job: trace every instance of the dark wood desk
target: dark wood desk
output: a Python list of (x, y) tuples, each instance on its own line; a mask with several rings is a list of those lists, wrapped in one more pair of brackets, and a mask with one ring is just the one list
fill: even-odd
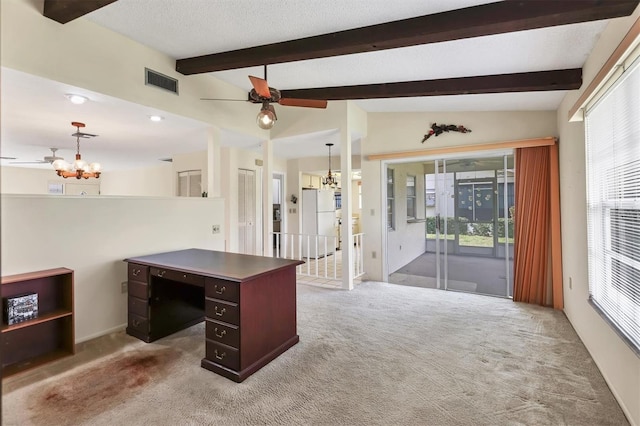
[(298, 342), (296, 318), (296, 266), (304, 262), (300, 261), (196, 249), (189, 249), (125, 259), (128, 264), (128, 322), (127, 333), (146, 342), (150, 342), (206, 320), (206, 352), (200, 366), (237, 382), (242, 381)]

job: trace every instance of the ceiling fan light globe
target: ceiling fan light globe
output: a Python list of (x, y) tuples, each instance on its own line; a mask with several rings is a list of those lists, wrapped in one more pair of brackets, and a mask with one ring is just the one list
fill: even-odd
[(102, 171), (101, 170), (101, 164), (99, 163), (94, 163), (96, 162), (89, 164), (89, 171), (93, 173)]
[(266, 109), (262, 109), (257, 116), (257, 122), (258, 126), (262, 129), (267, 130), (271, 129), (274, 125), (275, 121), (275, 116), (272, 111)]
[(74, 161), (73, 165), (73, 169), (76, 170), (86, 170), (87, 166), (87, 164), (84, 160), (78, 159)]
[(59, 170), (66, 170), (67, 166), (68, 168), (68, 164), (65, 160), (61, 159), (60, 159), (53, 161), (52, 165), (54, 169), (54, 170), (58, 171)]

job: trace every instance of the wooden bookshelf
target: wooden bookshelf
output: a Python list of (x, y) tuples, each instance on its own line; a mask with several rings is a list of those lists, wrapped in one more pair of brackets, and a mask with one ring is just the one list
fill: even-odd
[(74, 317), (73, 302), (73, 271), (66, 267), (2, 277), (0, 290), (2, 298), (12, 297), (32, 293), (38, 294), (38, 317), (16, 324), (8, 325), (3, 321), (0, 331), (3, 349), (2, 360), (2, 376), (6, 377), (25, 370), (30, 369), (75, 353)]

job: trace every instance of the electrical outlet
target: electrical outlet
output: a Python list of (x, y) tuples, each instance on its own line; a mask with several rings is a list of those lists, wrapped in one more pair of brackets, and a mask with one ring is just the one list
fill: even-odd
[(128, 282), (126, 281), (122, 282), (121, 283), (121, 293), (127, 293), (128, 289)]
[(377, 255), (376, 251), (372, 251), (372, 258), (375, 259), (376, 259)]
[(220, 225), (212, 225), (212, 232), (213, 234), (217, 234), (220, 233)]

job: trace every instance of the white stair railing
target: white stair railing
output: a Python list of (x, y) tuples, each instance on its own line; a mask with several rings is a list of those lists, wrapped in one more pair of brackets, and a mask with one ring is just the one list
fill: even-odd
[(305, 263), (297, 267), (297, 273), (301, 275), (331, 279), (340, 279), (336, 254), (337, 240), (336, 236), (311, 235), (307, 234), (291, 234), (274, 232), (275, 240), (274, 257), (301, 260), (305, 261)]
[(353, 234), (354, 260), (354, 279), (364, 275), (364, 265), (363, 261), (364, 257), (363, 246), (363, 241), (364, 233)]
[[(297, 267), (297, 275), (337, 280), (342, 280), (342, 254), (336, 251), (338, 241), (336, 236), (329, 236), (302, 234), (292, 234), (277, 232), (273, 232), (275, 244), (273, 257), (300, 260), (306, 261)], [(364, 232), (352, 236), (354, 275), (354, 279), (364, 275), (364, 262), (363, 242)]]

